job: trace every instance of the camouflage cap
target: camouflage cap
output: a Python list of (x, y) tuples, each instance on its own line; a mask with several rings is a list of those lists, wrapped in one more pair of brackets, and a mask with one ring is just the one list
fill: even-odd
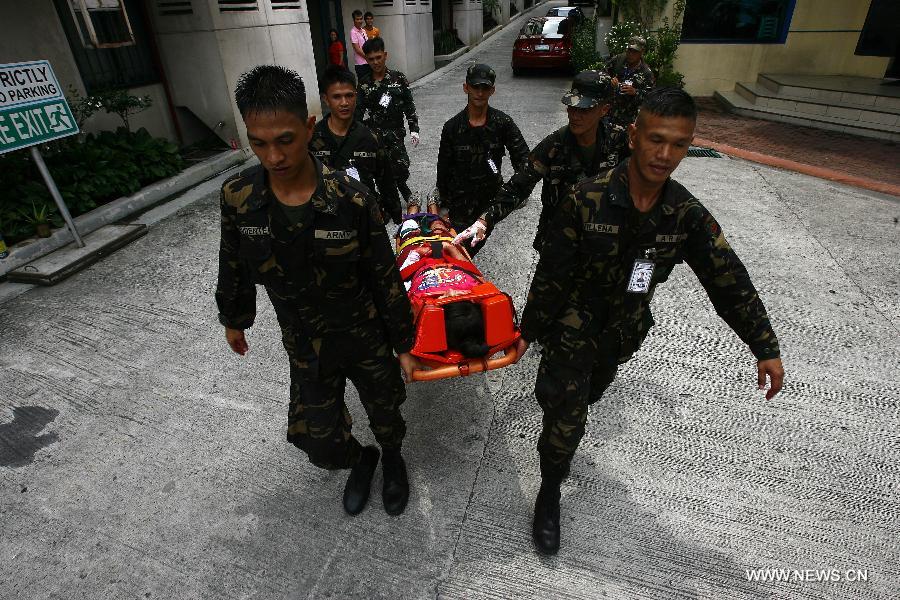
[(573, 81), (571, 90), (562, 97), (562, 103), (577, 108), (592, 108), (601, 104), (611, 102), (613, 94), (610, 76), (602, 72), (593, 70), (586, 70), (577, 74)]
[(473, 64), (468, 68), (466, 76), (466, 83), (470, 85), (488, 85), (493, 87), (496, 79), (496, 75), (494, 71), (489, 65), (483, 64)]
[(635, 35), (630, 38), (627, 45), (626, 50), (634, 50), (644, 53), (646, 50), (647, 43), (645, 38), (639, 35)]

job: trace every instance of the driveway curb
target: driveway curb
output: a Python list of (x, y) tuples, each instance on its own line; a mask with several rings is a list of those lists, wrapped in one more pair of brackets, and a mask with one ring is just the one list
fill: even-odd
[(900, 197), (900, 186), (856, 176), (826, 168), (806, 164), (794, 161), (739, 148), (700, 138), (695, 138), (693, 144), (697, 146), (706, 147), (729, 155), (765, 165), (784, 169), (856, 187)]

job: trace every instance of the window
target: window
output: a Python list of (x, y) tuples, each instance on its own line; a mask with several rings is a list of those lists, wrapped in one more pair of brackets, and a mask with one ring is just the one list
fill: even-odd
[(682, 40), (688, 42), (749, 43), (784, 43), (794, 6), (795, 0), (687, 0), (682, 29)]
[(126, 9), (121, 0), (69, 0), (69, 8), (81, 41), (85, 47), (104, 48), (111, 48), (134, 45), (134, 38)]
[[(156, 69), (149, 40), (152, 34), (146, 26), (140, 0), (122, 0), (122, 9), (128, 14), (130, 27), (134, 40), (133, 44), (102, 47), (96, 47), (89, 43), (85, 45), (75, 19), (82, 17), (71, 9), (70, 0), (53, 0), (83, 82), (89, 94), (108, 88), (122, 88), (135, 87), (158, 82), (160, 79)], [(107, 35), (106, 31), (98, 27), (96, 32), (100, 39)], [(95, 19), (95, 25), (103, 24), (103, 18)], [(118, 16), (119, 12), (98, 11), (104, 12)]]
[(567, 19), (557, 18), (551, 19), (535, 19), (527, 22), (520, 32), (520, 35), (531, 36), (561, 37), (568, 32), (569, 22)]

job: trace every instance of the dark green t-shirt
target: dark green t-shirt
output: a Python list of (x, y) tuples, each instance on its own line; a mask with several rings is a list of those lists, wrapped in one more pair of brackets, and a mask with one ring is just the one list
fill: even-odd
[(312, 221), (313, 211), (312, 202), (306, 202), (298, 206), (289, 206), (279, 201), (278, 204), (292, 227), (298, 227), (302, 229), (310, 225)]
[(593, 163), (597, 148), (596, 143), (588, 146), (577, 146), (578, 150), (578, 154), (581, 162), (586, 171), (590, 171), (591, 167)]

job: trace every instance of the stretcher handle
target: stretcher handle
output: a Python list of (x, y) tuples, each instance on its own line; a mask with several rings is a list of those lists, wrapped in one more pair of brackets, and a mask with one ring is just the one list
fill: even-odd
[(430, 381), (460, 376), (467, 376), (472, 374), (504, 367), (512, 364), (517, 360), (518, 356), (515, 343), (505, 349), (503, 357), (488, 359), (471, 359), (455, 365), (447, 365), (426, 370), (418, 369), (412, 372), (412, 381)]

